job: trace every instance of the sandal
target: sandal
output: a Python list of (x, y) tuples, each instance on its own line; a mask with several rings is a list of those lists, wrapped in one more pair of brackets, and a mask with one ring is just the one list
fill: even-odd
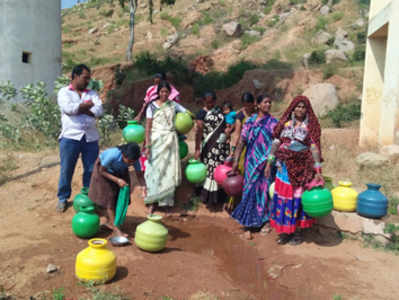
[(277, 240), (276, 239), (277, 243), (277, 244), (284, 245), (288, 243), (293, 237), (292, 235), (286, 234), (280, 234)]
[(298, 233), (295, 233), (293, 237), (289, 242), (290, 245), (294, 246), (299, 245), (303, 243), (303, 237), (301, 233), (297, 232)]

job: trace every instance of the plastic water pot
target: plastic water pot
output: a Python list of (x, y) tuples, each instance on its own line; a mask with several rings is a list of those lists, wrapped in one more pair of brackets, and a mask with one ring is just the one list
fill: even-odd
[(382, 186), (378, 184), (370, 183), (365, 185), (367, 185), (367, 189), (358, 195), (357, 204), (357, 213), (362, 216), (372, 218), (381, 218), (387, 214), (388, 204), (388, 200), (379, 190)]
[(325, 188), (317, 187), (305, 192), (302, 195), (302, 203), (303, 209), (305, 213), (312, 217), (320, 217), (328, 215), (332, 211), (333, 207), (332, 195), (330, 191)]
[(222, 185), (222, 186), (225, 191), (227, 195), (235, 197), (236, 196), (238, 196), (242, 194), (242, 192), (244, 180), (243, 176), (239, 175), (235, 175), (233, 176), (228, 176), (224, 181)]
[(138, 226), (137, 225), (135, 236), (135, 243), (140, 249), (151, 252), (156, 252), (160, 251), (165, 248), (166, 243), (168, 235), (168, 231), (161, 222), (162, 218), (161, 216), (152, 214), (147, 216), (147, 220)]
[(199, 161), (194, 159), (190, 159), (188, 164), (185, 170), (185, 174), (187, 178), (188, 181), (192, 183), (200, 183), (204, 181), (207, 175), (207, 170), (206, 165)]
[(228, 178), (227, 173), (232, 170), (232, 162), (227, 160), (222, 164), (221, 164), (215, 168), (214, 173), (214, 180), (220, 185), (224, 184), (222, 183)]
[(192, 118), (189, 113), (185, 112), (184, 113), (180, 112), (176, 114), (175, 121), (175, 125), (176, 131), (177, 131), (182, 134), (186, 134), (187, 133), (191, 130), (194, 125)]
[(74, 197), (73, 201), (73, 205), (75, 212), (79, 212), (81, 207), (87, 207), (91, 206), (95, 207), (95, 203), (88, 197), (88, 188), (84, 187), (80, 190), (82, 191)]
[(188, 147), (187, 143), (183, 140), (180, 140), (179, 143), (179, 153), (180, 159), (184, 159), (187, 156), (188, 152)]
[(98, 215), (94, 213), (95, 208), (92, 206), (87, 207), (81, 207), (80, 211), (72, 218), (72, 229), (75, 235), (82, 238), (89, 238), (94, 236), (98, 232), (100, 224), (100, 220)]
[(140, 143), (144, 141), (145, 135), (145, 131), (144, 127), (134, 120), (129, 120), (127, 126), (123, 129), (122, 134), (126, 142), (135, 142), (139, 144)]
[(339, 186), (335, 188), (331, 191), (333, 199), (334, 209), (337, 210), (341, 211), (352, 212), (356, 211), (358, 193), (352, 188), (351, 189), (352, 183), (348, 181), (339, 181)]
[(82, 281), (92, 281), (96, 283), (104, 283), (110, 280), (115, 276), (116, 272), (116, 257), (113, 252), (106, 247), (107, 243), (107, 240), (98, 238), (95, 238), (88, 241), (89, 247), (79, 252), (76, 258), (75, 269), (75, 274), (78, 279)]

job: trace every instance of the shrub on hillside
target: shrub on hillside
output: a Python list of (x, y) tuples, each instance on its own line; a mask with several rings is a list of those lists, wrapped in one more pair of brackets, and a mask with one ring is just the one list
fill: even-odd
[(327, 117), (331, 119), (333, 123), (336, 127), (342, 127), (343, 123), (345, 122), (349, 122), (357, 120), (359, 120), (361, 115), (361, 102), (356, 100), (356, 102), (354, 102), (346, 104), (339, 104), (335, 109), (328, 112)]
[(352, 56), (353, 61), (364, 61), (366, 52), (365, 53), (365, 48), (363, 47), (357, 47), (354, 52)]
[(324, 64), (326, 62), (326, 58), (324, 50), (316, 50), (312, 52), (309, 59), (309, 64), (312, 65)]

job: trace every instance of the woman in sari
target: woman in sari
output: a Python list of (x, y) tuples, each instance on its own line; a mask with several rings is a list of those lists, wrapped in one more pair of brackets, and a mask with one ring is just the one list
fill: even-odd
[(258, 231), (269, 219), (269, 203), (268, 188), (269, 184), (268, 180), (264, 175), (268, 155), (271, 149), (273, 133), (274, 128), (278, 121), (270, 115), (271, 101), (271, 97), (267, 95), (260, 95), (257, 99), (258, 113), (251, 116), (244, 124), (238, 146), (235, 152), (234, 164), (231, 173), (237, 172), (239, 160), (244, 147), (246, 146), (246, 150), (244, 168), (244, 182), (242, 199), (233, 212), (231, 216), (246, 228), (246, 238), (251, 240), (251, 231)]
[(196, 120), (196, 135), (195, 158), (200, 159), (207, 167), (208, 172), (200, 195), (202, 202), (215, 207), (217, 205), (226, 201), (226, 195), (223, 190), (219, 188), (213, 177), (214, 169), (219, 165), (225, 161), (229, 154), (229, 146), (226, 140), (226, 133), (229, 134), (226, 130), (223, 111), (220, 107), (216, 106), (216, 94), (213, 92), (207, 92), (204, 96), (204, 107), (197, 113)]
[(276, 165), (278, 169), (275, 181), (275, 190), (271, 208), (271, 226), (276, 230), (279, 235), (277, 242), (281, 244), (289, 243), (293, 245), (297, 245), (303, 242), (302, 229), (311, 227), (315, 220), (307, 215), (303, 210), (301, 202), (301, 197), (304, 190), (323, 183), (323, 179), (321, 175), (321, 148), (320, 144), (321, 130), (319, 122), (313, 111), (311, 104), (308, 98), (304, 96), (297, 96), (293, 100), (274, 130), (274, 138), (271, 152), (268, 157), (268, 163), (265, 171), (265, 175), (269, 175), (272, 163), (276, 160)]
[[(234, 130), (232, 133), (231, 144), (231, 150), (230, 154), (232, 158), (239, 143), (242, 129), (246, 121), (255, 111), (255, 99), (253, 95), (247, 91), (242, 94), (241, 101), (243, 106), (240, 111), (238, 111), (235, 117), (235, 121)], [(244, 174), (244, 165), (246, 149), (246, 145), (244, 143), (241, 153), (238, 164), (238, 169), (243, 176)], [(238, 204), (241, 198), (235, 197), (229, 197), (229, 200), (226, 206), (226, 211), (231, 212)]]
[(158, 85), (158, 98), (150, 103), (146, 111), (146, 134), (145, 155), (147, 158), (145, 174), (145, 179), (147, 187), (147, 195), (144, 202), (149, 206), (149, 213), (152, 214), (156, 204), (160, 207), (174, 207), (174, 200), (175, 190), (181, 181), (181, 167), (179, 155), (178, 140), (175, 128), (174, 120), (177, 112), (186, 112), (185, 108), (179, 104), (168, 99), (171, 89), (169, 83), (165, 81), (161, 81)]

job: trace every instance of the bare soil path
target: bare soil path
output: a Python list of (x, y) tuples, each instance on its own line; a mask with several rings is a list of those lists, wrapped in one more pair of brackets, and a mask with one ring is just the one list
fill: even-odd
[[(307, 233), (305, 243), (299, 246), (280, 246), (275, 243), (275, 232), (267, 235), (257, 234), (253, 240), (247, 241), (240, 238), (242, 230), (225, 212), (210, 212), (202, 207), (196, 212), (183, 216), (176, 214), (163, 220), (170, 233), (166, 250), (155, 255), (141, 251), (133, 245), (116, 248), (110, 246), (117, 256), (118, 270), (116, 278), (104, 288), (112, 290), (118, 289), (135, 299), (160, 299), (164, 296), (181, 299), (332, 299), (338, 295), (345, 299), (397, 299), (397, 275), (399, 268), (399, 258), (389, 253), (363, 248), (360, 242), (341, 239), (335, 235), (314, 231)], [(57, 150), (33, 154), (16, 153), (19, 167), (14, 175), (23, 174), (46, 165), (51, 166), (0, 186), (0, 286), (18, 299), (25, 299), (44, 291), (63, 287), (67, 298), (78, 299), (88, 291), (80, 285), (74, 276), (75, 255), (87, 245), (87, 241), (73, 236), (70, 223), (74, 213), (72, 208), (62, 215), (55, 212), (57, 186), (59, 166), (53, 166), (57, 159)], [(142, 200), (135, 191), (124, 227), (132, 239), (137, 225), (144, 221), (145, 209)], [(191, 187), (186, 183), (178, 192), (177, 199), (184, 203), (190, 198)], [(80, 191), (82, 167), (78, 164), (73, 183), (74, 194)], [(51, 263), (60, 267), (56, 273), (48, 274), (45, 268)], [(109, 238), (109, 232), (100, 231), (99, 236)]]

